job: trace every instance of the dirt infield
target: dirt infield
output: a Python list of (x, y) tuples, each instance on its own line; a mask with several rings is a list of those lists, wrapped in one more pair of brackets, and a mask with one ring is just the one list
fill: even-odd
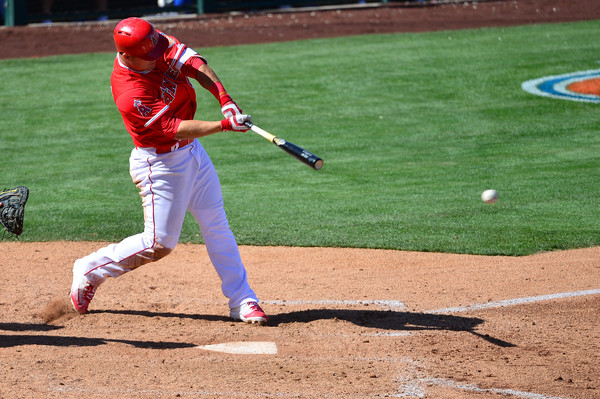
[[(414, 32), (494, 26), (505, 26), (536, 23), (561, 22), (600, 19), (600, 8), (594, 0), (506, 0), (504, 1), (468, 2), (445, 4), (433, 7), (408, 7), (400, 3), (388, 3), (387, 7), (346, 9), (342, 10), (242, 14), (238, 15), (208, 15), (193, 19), (156, 19), (155, 24), (160, 28), (176, 36), (189, 45), (198, 49), (205, 47), (269, 42), (375, 33)], [(104, 23), (89, 23), (64, 25), (54, 24), (31, 27), (0, 28), (0, 40), (2, 47), (0, 58), (39, 57), (44, 55), (114, 51), (112, 31), (116, 22), (111, 21)]]
[[(271, 318), (269, 327), (254, 327), (231, 321), (215, 274), (203, 245), (179, 245), (169, 257), (102, 284), (86, 316), (75, 315), (66, 304), (73, 260), (100, 248), (104, 243), (33, 243), (0, 241), (0, 398), (358, 398), (404, 397), (413, 398), (464, 398), (591, 399), (600, 397), (600, 247), (515, 258), (333, 248), (240, 247), (252, 283)], [(196, 47), (381, 32), (414, 31), (543, 22), (600, 19), (600, 8), (592, 0), (555, 1), (531, 0), (457, 4), (423, 8), (392, 6), (374, 9), (210, 17), (186, 21), (157, 21), (157, 25)], [(94, 24), (0, 29), (3, 48), (0, 58), (35, 57), (53, 54), (112, 51), (111, 24)], [(254, 342), (253, 350), (268, 348), (268, 354), (219, 353), (213, 345), (228, 344), (228, 349), (242, 350)]]
[[(99, 248), (99, 243), (34, 243), (0, 242), (2, 253), (0, 303), (0, 359), (2, 366), (0, 385), (1, 398), (165, 398), (169, 397), (212, 398), (372, 398), (376, 397), (493, 398), (503, 395), (537, 399), (566, 398), (591, 399), (600, 397), (600, 289), (600, 248), (542, 254), (523, 258), (472, 256), (356, 249), (240, 247), (251, 281), (271, 316), (270, 327), (250, 326), (228, 320), (226, 300), (221, 296), (217, 277), (202, 245), (179, 245), (169, 257), (101, 285), (86, 316), (65, 313), (63, 306), (70, 285), (72, 260)], [(244, 342), (274, 344), (276, 354), (228, 354), (197, 348), (201, 346)]]

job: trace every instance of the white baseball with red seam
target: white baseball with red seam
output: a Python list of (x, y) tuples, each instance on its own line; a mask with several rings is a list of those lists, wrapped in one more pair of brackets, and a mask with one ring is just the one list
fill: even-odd
[(496, 202), (498, 199), (498, 194), (496, 190), (492, 189), (489, 189), (484, 191), (481, 195), (481, 198), (484, 202), (488, 204), (492, 204)]

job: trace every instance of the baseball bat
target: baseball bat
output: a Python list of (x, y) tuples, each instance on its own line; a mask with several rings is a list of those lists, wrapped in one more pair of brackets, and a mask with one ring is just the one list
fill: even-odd
[(283, 150), (300, 161), (317, 170), (321, 169), (323, 165), (323, 160), (316, 155), (286, 140), (272, 134), (264, 130), (250, 122), (245, 122), (246, 127), (273, 143), (279, 148)]

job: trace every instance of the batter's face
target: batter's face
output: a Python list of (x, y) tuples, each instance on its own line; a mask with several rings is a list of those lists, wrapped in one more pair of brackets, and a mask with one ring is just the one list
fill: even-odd
[(145, 71), (153, 69), (155, 67), (156, 61), (148, 61), (134, 56), (127, 53), (119, 52), (119, 56), (122, 62), (128, 67), (136, 71)]

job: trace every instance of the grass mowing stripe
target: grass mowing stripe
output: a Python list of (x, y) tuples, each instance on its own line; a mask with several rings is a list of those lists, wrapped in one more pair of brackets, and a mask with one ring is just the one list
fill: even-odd
[[(229, 220), (240, 244), (362, 247), (467, 253), (521, 255), (543, 251), (597, 245), (600, 240), (597, 179), (599, 146), (594, 105), (535, 97), (519, 88), (522, 82), (533, 78), (595, 68), (598, 50), (593, 38), (599, 21), (540, 25), (417, 34), (371, 35), (223, 48), (198, 48), (222, 78), (231, 94), (258, 125), (322, 156), (326, 164), (320, 172), (313, 171), (254, 134), (223, 133), (201, 139), (220, 173)], [(142, 229), (140, 203), (126, 170), (131, 142), (110, 97), (109, 79), (114, 53), (0, 61), (0, 77), (3, 81), (0, 148), (5, 161), (0, 170), (3, 185), (27, 184), (33, 189), (27, 213), (25, 240), (119, 240)], [(215, 99), (198, 87), (198, 119), (221, 118)], [(187, 217), (181, 241), (201, 242), (197, 225)], [(482, 203), (478, 196), (486, 188), (497, 188), (501, 199), (493, 206)], [(244, 54), (244, 60), (232, 63), (230, 53)]]

